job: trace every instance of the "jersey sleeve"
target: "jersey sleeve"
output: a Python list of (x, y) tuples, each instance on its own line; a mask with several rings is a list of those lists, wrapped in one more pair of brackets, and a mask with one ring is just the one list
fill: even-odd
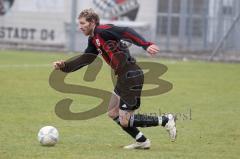
[(93, 44), (92, 39), (93, 38), (89, 38), (88, 41), (88, 45), (84, 52), (85, 53), (94, 54), (98, 55), (98, 52), (96, 46)]
[(117, 38), (118, 39), (124, 39), (136, 45), (141, 47), (146, 50), (149, 46), (153, 44), (152, 42), (149, 42), (145, 40), (142, 36), (133, 29), (129, 27), (124, 27), (112, 26), (111, 28), (106, 30), (106, 34), (109, 34), (110, 37), (111, 35)]
[(62, 71), (67, 73), (76, 71), (77, 70), (78, 70), (83, 67), (92, 63), (96, 58), (98, 54), (98, 52), (94, 44), (92, 43), (90, 38), (89, 37), (88, 44), (88, 45), (83, 54), (72, 58), (64, 62), (65, 63), (65, 67), (61, 69)]

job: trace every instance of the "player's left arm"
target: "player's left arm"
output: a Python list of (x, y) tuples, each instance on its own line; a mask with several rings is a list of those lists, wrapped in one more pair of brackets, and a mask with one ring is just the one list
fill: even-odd
[(154, 55), (158, 53), (159, 51), (159, 47), (153, 43), (145, 40), (142, 36), (133, 29), (129, 27), (123, 27), (113, 26), (111, 30), (114, 35), (121, 39), (125, 39), (131, 42), (136, 45), (141, 47), (146, 50), (149, 54)]
[(154, 44), (150, 45), (149, 47), (147, 47), (146, 51), (151, 55), (156, 55), (160, 50), (158, 46)]

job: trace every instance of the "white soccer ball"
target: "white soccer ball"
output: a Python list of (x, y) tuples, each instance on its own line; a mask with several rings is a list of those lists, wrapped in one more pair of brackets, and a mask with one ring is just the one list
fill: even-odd
[(43, 127), (39, 130), (38, 135), (38, 141), (39, 141), (41, 145), (46, 146), (53, 146), (58, 142), (59, 138), (59, 133), (57, 129), (55, 127), (51, 126), (46, 126), (44, 127)]

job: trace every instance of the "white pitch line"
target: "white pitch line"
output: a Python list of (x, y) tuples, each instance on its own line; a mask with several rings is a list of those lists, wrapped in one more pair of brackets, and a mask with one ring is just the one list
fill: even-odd
[(53, 65), (49, 64), (8, 64), (4, 65), (0, 65), (0, 68), (39, 68), (46, 67), (50, 67)]

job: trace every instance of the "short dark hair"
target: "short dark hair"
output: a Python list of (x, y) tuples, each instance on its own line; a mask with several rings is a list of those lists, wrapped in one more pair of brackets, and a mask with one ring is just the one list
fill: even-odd
[(78, 17), (78, 19), (83, 18), (83, 17), (86, 18), (86, 21), (90, 22), (94, 21), (96, 25), (100, 25), (100, 19), (98, 14), (96, 13), (95, 12), (91, 7), (90, 9), (86, 9), (82, 11), (81, 12)]

